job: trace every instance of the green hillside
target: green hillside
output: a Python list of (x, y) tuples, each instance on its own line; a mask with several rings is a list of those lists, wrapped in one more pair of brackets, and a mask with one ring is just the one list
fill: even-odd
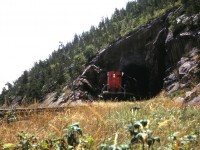
[(150, 22), (168, 10), (174, 7), (183, 7), (187, 14), (198, 13), (200, 9), (200, 2), (196, 0), (142, 0), (138, 0), (136, 1), (128, 2), (125, 9), (116, 9), (111, 18), (103, 18), (99, 23), (98, 27), (91, 26), (90, 30), (79, 35), (74, 35), (74, 39), (66, 44), (60, 43), (57, 50), (52, 53), (47, 60), (40, 61), (35, 63), (33, 68), (29, 70), (25, 70), (21, 76), (12, 84), (11, 83), (7, 83), (0, 96), (0, 105), (5, 103), (10, 104), (14, 100), (21, 102), (30, 103), (36, 99), (42, 101), (47, 93), (51, 92), (56, 91), (58, 96), (63, 88), (68, 85), (69, 88), (71, 88), (71, 84), (74, 79), (80, 75), (85, 67), (99, 50), (101, 50), (107, 47), (118, 39), (132, 32), (139, 27)]

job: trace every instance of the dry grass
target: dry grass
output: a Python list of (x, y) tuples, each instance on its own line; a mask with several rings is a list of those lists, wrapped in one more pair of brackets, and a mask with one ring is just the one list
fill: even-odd
[[(169, 141), (167, 140), (168, 136), (177, 131), (179, 131), (182, 135), (195, 133), (200, 131), (200, 107), (190, 107), (175, 103), (161, 94), (161, 95), (151, 100), (146, 101), (134, 102), (96, 102), (88, 104), (86, 103), (76, 107), (68, 108), (63, 112), (55, 113), (57, 112), (45, 112), (38, 114), (33, 114), (29, 116), (18, 117), (19, 121), (13, 122), (8, 124), (4, 122), (1, 123), (0, 132), (0, 143), (17, 143), (16, 135), (18, 132), (23, 131), (29, 133), (33, 135), (37, 135), (41, 139), (45, 139), (49, 138), (49, 133), (55, 133), (58, 137), (62, 135), (63, 129), (67, 127), (70, 124), (76, 122), (80, 122), (80, 125), (85, 135), (93, 137), (95, 142), (93, 148), (96, 149), (101, 143), (105, 143), (111, 136), (113, 140), (110, 141), (114, 143), (114, 138), (118, 144), (128, 142), (130, 141), (130, 136), (126, 128), (128, 123), (135, 120), (147, 119), (151, 121), (150, 128), (153, 132), (153, 136), (159, 136), (161, 139), (161, 143), (157, 146), (163, 149), (169, 144)], [(136, 106), (140, 108), (137, 112), (132, 113), (131, 108)], [(198, 149), (200, 149), (200, 143), (194, 146)], [(115, 139), (116, 135), (119, 136)]]

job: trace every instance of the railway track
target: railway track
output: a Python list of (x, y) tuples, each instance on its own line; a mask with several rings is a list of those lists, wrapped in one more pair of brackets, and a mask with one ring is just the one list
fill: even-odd
[(48, 108), (23, 108), (7, 109), (0, 109), (0, 118), (2, 118), (6, 115), (11, 112), (13, 112), (17, 115), (23, 115), (35, 113), (46, 112), (60, 112), (65, 111), (63, 110), (67, 108), (65, 107), (52, 107)]

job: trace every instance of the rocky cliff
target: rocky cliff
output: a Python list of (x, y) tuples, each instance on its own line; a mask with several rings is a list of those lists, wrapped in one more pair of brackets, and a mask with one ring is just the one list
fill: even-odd
[[(127, 76), (125, 80), (128, 84), (127, 90), (135, 94), (137, 99), (149, 98), (156, 95), (163, 89), (170, 95), (170, 94), (183, 88), (187, 88), (190, 90), (195, 87), (198, 98), (198, 90), (200, 79), (200, 59), (199, 55), (200, 41), (200, 15), (196, 14), (189, 16), (185, 15), (184, 11), (177, 7), (176, 9), (170, 10), (155, 20), (144, 26), (139, 27), (138, 29), (115, 41), (107, 48), (98, 52), (94, 58), (90, 62), (83, 73), (74, 82), (74, 92), (66, 97), (62, 95), (59, 99), (60, 102), (65, 102), (69, 99), (75, 98), (76, 99), (81, 99), (98, 98), (98, 96), (101, 92), (103, 85), (107, 84), (106, 75), (107, 71), (115, 70), (122, 71)], [(133, 77), (137, 82), (137, 86), (132, 82)]]

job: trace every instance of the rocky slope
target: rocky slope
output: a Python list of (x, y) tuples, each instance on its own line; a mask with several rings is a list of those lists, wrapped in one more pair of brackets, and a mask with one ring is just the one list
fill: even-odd
[(113, 42), (110, 46), (103, 50), (99, 51), (97, 55), (93, 58), (82, 74), (74, 82), (74, 91), (69, 95), (63, 94), (58, 100), (59, 103), (65, 102), (71, 99), (84, 99), (97, 98), (100, 93), (103, 86), (106, 82), (106, 71), (117, 70), (122, 71), (130, 77), (137, 79), (137, 87), (133, 86), (131, 79), (126, 79), (129, 83), (129, 91), (135, 93), (138, 98), (148, 98), (156, 95), (163, 89), (168, 93), (166, 94), (173, 96), (173, 93), (180, 91), (182, 88), (191, 91), (190, 98), (188, 97), (188, 93), (180, 99), (189, 101), (193, 98), (193, 101), (198, 101), (199, 97), (200, 67), (200, 56), (199, 58), (200, 50), (199, 51), (200, 43), (200, 14), (195, 14), (191, 16), (187, 16), (180, 8), (176, 8), (167, 12), (157, 19), (144, 26), (142, 26), (133, 32)]
[(189, 104), (200, 104), (200, 50), (195, 47), (196, 48), (193, 48), (180, 59), (174, 67), (170, 68), (171, 71), (170, 71), (168, 76), (164, 79), (164, 88), (166, 91), (167, 95), (173, 97), (176, 102), (185, 102)]
[(195, 104), (200, 103), (200, 15), (198, 14), (187, 16), (181, 8), (175, 8), (168, 11), (158, 18), (139, 28), (123, 37), (118, 39), (112, 43), (106, 49), (100, 50), (90, 62), (83, 72), (73, 83), (73, 91), (69, 91), (69, 87), (65, 87), (59, 96), (56, 92), (48, 94), (43, 104), (51, 106), (62, 105), (68, 104), (75, 100), (79, 100), (98, 99), (102, 89), (107, 83), (107, 71), (121, 71), (125, 74), (124, 79), (127, 85), (127, 91), (135, 94), (136, 99), (143, 99), (150, 98), (157, 95), (160, 91), (164, 90), (168, 96), (171, 96), (176, 102), (186, 102), (189, 104)]

